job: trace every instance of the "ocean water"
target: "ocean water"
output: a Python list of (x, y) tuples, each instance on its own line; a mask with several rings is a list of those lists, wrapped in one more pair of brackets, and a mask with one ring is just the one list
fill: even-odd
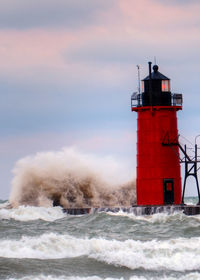
[[(30, 280), (43, 279), (52, 280), (56, 279), (81, 280), (124, 279), (140, 280), (151, 279), (200, 279), (200, 216), (189, 217), (179, 212), (170, 215), (164, 214), (157, 214), (150, 216), (136, 216), (122, 212), (116, 213), (98, 213), (80, 216), (71, 216), (64, 213), (60, 207), (46, 207), (20, 206), (15, 209), (5, 209), (6, 202), (0, 201), (0, 279), (17, 279)], [(195, 203), (194, 198), (189, 198), (188, 203)]]

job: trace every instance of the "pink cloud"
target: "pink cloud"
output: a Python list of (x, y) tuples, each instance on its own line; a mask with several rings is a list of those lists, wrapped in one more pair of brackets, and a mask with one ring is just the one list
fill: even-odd
[(58, 65), (62, 64), (62, 61), (59, 55), (60, 51), (73, 41), (74, 35), (68, 32), (58, 31), (40, 30), (36, 29), (34, 30), (22, 31), (14, 30), (0, 31), (0, 39), (2, 43), (0, 47), (0, 55), (1, 65), (4, 64), (4, 66), (12, 67), (39, 66), (43, 65), (47, 66)]
[[(1, 43), (0, 50), (1, 72), (18, 77), (21, 75), (33, 80), (33, 75), (49, 80), (56, 80), (62, 83), (68, 78), (70, 81), (79, 79), (85, 81), (90, 77), (90, 81), (96, 81), (100, 77), (105, 82), (116, 83), (126, 79), (127, 72), (132, 71), (134, 76), (137, 70), (131, 70), (132, 65), (145, 61), (155, 55), (166, 60), (187, 56), (189, 48), (191, 55), (199, 50), (200, 45), (199, 28), (197, 24), (199, 21), (200, 4), (171, 6), (162, 4), (158, 1), (152, 0), (130, 1), (132, 0), (118, 0), (112, 8), (102, 10), (98, 15), (99, 20), (94, 23), (75, 30), (60, 28), (48, 29), (12, 30), (0, 31), (0, 37)], [(126, 68), (121, 64), (126, 63)]]
[(2, 43), (0, 49), (0, 57), (1, 63), (5, 66), (16, 67), (41, 65), (50, 66), (55, 65), (60, 66), (64, 64), (60, 53), (65, 49), (81, 46), (86, 42), (95, 44), (101, 42), (109, 43), (111, 41), (116, 44), (120, 42), (127, 44), (133, 43), (138, 47), (145, 42), (149, 44), (157, 43), (162, 45), (166, 43), (171, 44), (173, 39), (178, 38), (182, 41), (191, 40), (194, 42), (198, 36), (196, 32), (198, 28), (196, 24), (199, 20), (200, 4), (176, 6), (164, 5), (154, 0), (142, 0), (140, 1), (118, 0), (118, 6), (113, 6), (113, 10), (109, 9), (100, 13), (102, 20), (95, 24), (76, 30), (66, 30), (62, 28), (58, 29), (38, 29), (21, 31), (13, 30), (0, 31), (0, 39)]

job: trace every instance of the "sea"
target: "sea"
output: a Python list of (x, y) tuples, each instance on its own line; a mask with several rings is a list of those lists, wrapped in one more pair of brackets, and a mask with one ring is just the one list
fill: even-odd
[[(155, 214), (151, 216), (137, 216), (120, 211), (116, 213), (98, 213), (76, 216), (72, 216), (64, 213), (61, 207), (49, 207), (21, 206), (10, 209), (5, 208), (9, 202), (0, 200), (0, 279), (47, 280), (76, 280), (129, 279), (134, 280), (167, 279), (178, 279), (185, 280), (200, 279), (200, 216), (186, 216), (181, 212), (170, 214)], [(195, 204), (197, 198), (188, 198), (186, 203)]]

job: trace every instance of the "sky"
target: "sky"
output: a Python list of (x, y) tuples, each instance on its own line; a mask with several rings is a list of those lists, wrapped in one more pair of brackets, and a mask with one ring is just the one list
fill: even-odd
[[(68, 146), (75, 146), (84, 152), (102, 155), (113, 155), (117, 158), (132, 162), (134, 175), (136, 166), (136, 113), (130, 111), (130, 95), (137, 90), (137, 70), (136, 65), (140, 65), (142, 79), (148, 74), (148, 61), (154, 62), (155, 56), (160, 72), (171, 79), (172, 91), (178, 93), (182, 93), (184, 97), (183, 111), (178, 111), (179, 131), (181, 135), (193, 142), (196, 135), (200, 134), (200, 113), (199, 109), (200, 97), (199, 87), (200, 79), (200, 0), (195, 0), (52, 0), (0, 0), (0, 118), (0, 174), (1, 178), (0, 199), (8, 199), (13, 176), (12, 171), (16, 161), (22, 157), (42, 151), (55, 151)], [(192, 189), (189, 194), (194, 194)]]

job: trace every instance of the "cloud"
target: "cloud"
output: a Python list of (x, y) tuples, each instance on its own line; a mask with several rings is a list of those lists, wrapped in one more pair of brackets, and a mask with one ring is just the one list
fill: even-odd
[(142, 50), (138, 51), (138, 47), (142, 45), (139, 39), (136, 41), (130, 40), (127, 38), (122, 39), (122, 37), (114, 38), (101, 38), (99, 35), (98, 38), (93, 37), (87, 38), (87, 40), (78, 44), (67, 48), (67, 50), (63, 53), (66, 60), (71, 62), (74, 61), (76, 62), (79, 61), (90, 63), (96, 62), (102, 64), (107, 63), (105, 64), (116, 63), (129, 63), (133, 64), (136, 60), (142, 59)]
[[(200, 46), (200, 40), (198, 35), (199, 31), (199, 10), (200, 6), (181, 7), (165, 6), (161, 2), (157, 3), (153, 0), (129, 1), (131, 0), (120, 0), (118, 7), (113, 8), (112, 13), (104, 13), (104, 24), (90, 28), (90, 32), (83, 32), (74, 40), (73, 44), (67, 46), (62, 53), (67, 62), (86, 63), (110, 64), (114, 63), (127, 64), (134, 64), (140, 61), (148, 60), (148, 57), (152, 57), (156, 56), (164, 58), (166, 63), (168, 60), (183, 62), (183, 56), (186, 60), (188, 56), (190, 60), (196, 61), (196, 56)], [(188, 49), (193, 50), (188, 53)]]
[(113, 0), (108, 1), (104, 0), (97, 1), (89, 0), (33, 0), (17, 0), (19, 1), (11, 0), (2, 0), (0, 3), (0, 28), (25, 29), (29, 28), (48, 27), (55, 27), (62, 26), (72, 28), (80, 28), (91, 23), (92, 22), (96, 22), (98, 17), (98, 13), (106, 10), (110, 8), (116, 2)]
[[(64, 59), (66, 63), (83, 63), (88, 66), (92, 64), (95, 69), (95, 64), (97, 64), (101, 67), (107, 65), (113, 65), (118, 64), (123, 70), (124, 64), (127, 66), (139, 64), (154, 58), (154, 56), (161, 58), (163, 63), (172, 65), (182, 64), (186, 62), (195, 64), (197, 55), (199, 53), (200, 39), (191, 30), (191, 34), (187, 33), (187, 41), (184, 32), (179, 30), (179, 33), (174, 31), (171, 32), (164, 30), (160, 37), (157, 32), (149, 34), (142, 33), (134, 37), (134, 33), (130, 36), (123, 34), (116, 34), (114, 29), (112, 32), (112, 39), (109, 35), (109, 30), (104, 38), (98, 35), (98, 31), (92, 35), (87, 37), (86, 41), (81, 41), (76, 44), (69, 45), (62, 53)], [(172, 38), (177, 37), (178, 41), (170, 40), (169, 39), (171, 35)], [(155, 40), (156, 36), (160, 42), (155, 44)], [(189, 48), (193, 52), (188, 52)], [(172, 36), (172, 32), (175, 34)], [(183, 48), (183, 44), (186, 46)]]
[(199, 0), (170, 0), (172, 1), (166, 0), (155, 0), (155, 1), (168, 6), (177, 6), (190, 5), (197, 4), (195, 3), (199, 4)]
[[(18, 73), (20, 73), (19, 69), (31, 67), (55, 69), (59, 72), (66, 67), (71, 67), (71, 69), (82, 68), (84, 63), (85, 69), (90, 67), (96, 63), (101, 64), (104, 68), (109, 64), (137, 64), (141, 61), (145, 61), (154, 56), (165, 58), (165, 64), (170, 59), (175, 62), (183, 60), (182, 57), (195, 61), (200, 45), (198, 22), (199, 22), (199, 10), (191, 6), (190, 8), (166, 6), (160, 3), (156, 4), (155, 0), (144, 0), (138, 1), (122, 0), (110, 1), (92, 1), (93, 4), (89, 5), (90, 0), (81, 1), (79, 6), (79, 1), (52, 1), (42, 0), (38, 9), (38, 13), (47, 12), (50, 21), (54, 19), (50, 12), (45, 10), (44, 6), (56, 13), (56, 9), (60, 9), (71, 14), (69, 18), (73, 15), (73, 19), (79, 26), (79, 16), (76, 15), (76, 9), (82, 9), (84, 3), (83, 13), (87, 10), (89, 17), (93, 15), (96, 19), (99, 18), (99, 23), (87, 21), (90, 25), (82, 29), (82, 24), (78, 29), (67, 30), (63, 29), (58, 25), (55, 29), (13, 30), (0, 31), (0, 40), (2, 43), (0, 47), (0, 56), (1, 66), (5, 73), (8, 68), (16, 68)], [(35, 9), (31, 6), (38, 3), (34, 1), (15, 1), (12, 6), (9, 0), (0, 4), (4, 8), (0, 10), (0, 27), (1, 25), (1, 13), (6, 14), (6, 9), (11, 10), (17, 14), (19, 14), (27, 9), (31, 9), (35, 14)], [(44, 26), (37, 18), (33, 18), (34, 23), (39, 27)], [(55, 11), (52, 7), (56, 4)], [(25, 77), (29, 71), (25, 71)], [(45, 25), (45, 27), (50, 27), (50, 25)]]
[[(126, 14), (124, 21), (129, 21), (131, 19), (135, 26), (143, 26), (149, 29), (153, 23), (154, 28), (158, 28), (162, 27), (161, 23), (168, 23), (171, 27), (169, 18), (173, 18), (178, 23), (180, 20), (181, 9), (186, 9), (196, 7), (196, 12), (198, 15), (199, 4), (199, 0), (177, 0), (173, 1), (161, 0), (143, 0), (139, 1), (125, 0), (73, 0), (17, 0), (2, 0), (0, 3), (0, 28), (5, 29), (16, 29), (45, 28), (56, 28), (61, 27), (71, 29), (77, 29), (87, 27), (94, 24), (101, 25), (106, 22), (111, 22), (114, 20), (119, 28), (121, 21), (120, 17), (124, 11)], [(189, 9), (187, 17), (191, 18), (191, 24), (193, 23), (192, 16)], [(156, 27), (156, 21), (159, 21)]]

